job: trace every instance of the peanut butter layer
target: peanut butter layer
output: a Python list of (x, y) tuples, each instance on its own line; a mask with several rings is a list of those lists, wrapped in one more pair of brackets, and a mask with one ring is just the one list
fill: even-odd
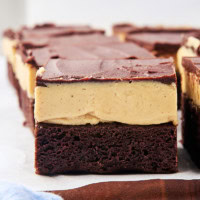
[(15, 63), (15, 56), (16, 50), (17, 40), (8, 38), (6, 37), (4, 37), (2, 41), (2, 46), (3, 52), (6, 57), (9, 63), (10, 62), (13, 66)]
[[(185, 80), (185, 73), (182, 65), (182, 61), (183, 57), (193, 57), (198, 56), (198, 54), (197, 52), (200, 45), (200, 40), (196, 38), (191, 36), (186, 39), (185, 38), (184, 45), (178, 50), (177, 55), (177, 61), (178, 71), (180, 72), (182, 81), (183, 83), (185, 82), (184, 78)], [(183, 92), (185, 92), (186, 88), (185, 90), (185, 84), (183, 84), (181, 86)]]
[(177, 106), (176, 83), (175, 71), (171, 60), (167, 59), (137, 60), (93, 61), (71, 61), (55, 59), (49, 61), (47, 65), (39, 70), (37, 74), (37, 86), (35, 92), (35, 118), (37, 122), (80, 125), (83, 124), (96, 124), (100, 122), (118, 122), (128, 124), (146, 125), (172, 122), (177, 126)]
[(35, 80), (36, 73), (37, 69), (47, 63), (50, 58), (54, 57), (58, 57), (65, 58), (70, 60), (72, 59), (81, 60), (90, 59), (94, 60), (99, 59), (109, 59), (148, 58), (155, 58), (152, 54), (146, 50), (134, 44), (130, 43), (123, 43), (119, 42), (116, 38), (112, 37), (108, 37), (101, 34), (93, 34), (91, 35), (74, 35), (74, 36), (46, 38), (46, 40), (35, 41), (35, 38), (31, 39), (31, 38), (21, 41), (17, 49), (14, 47), (13, 40), (8, 38), (4, 38), (4, 49), (7, 55), (8, 55), (12, 58), (8, 60), (10, 61), (13, 67), (13, 70), (19, 82), (21, 87), (25, 90), (30, 98), (34, 98)]
[[(25, 27), (20, 28), (19, 30), (15, 31), (9, 29), (4, 32), (3, 43), (3, 50), (4, 54), (7, 58), (9, 63), (12, 65), (14, 73), (20, 84), (21, 88), (27, 92), (28, 97), (34, 98), (35, 79), (36, 75), (37, 67), (33, 63), (29, 63), (28, 60), (30, 61), (30, 50), (32, 49), (46, 47), (50, 45), (50, 43), (55, 46), (60, 42), (61, 44), (63, 40), (65, 44), (70, 42), (71, 40), (67, 40), (68, 37), (77, 36), (72, 39), (72, 42), (74, 44), (78, 43), (81, 36), (85, 37), (85, 43), (89, 42), (89, 40), (94, 41), (99, 39), (104, 43), (118, 41), (116, 38), (108, 39), (108, 37), (103, 36), (104, 31), (99, 29), (94, 29), (88, 26), (57, 26), (53, 24), (43, 24), (41, 25), (37, 25), (31, 28)], [(95, 34), (95, 36), (91, 38), (87, 36)], [(41, 57), (46, 56), (43, 51)], [(45, 57), (46, 61), (51, 57)], [(43, 61), (42, 65), (46, 63)], [(57, 40), (59, 37), (59, 42)]]
[(184, 57), (183, 60), (182, 64), (183, 66), (182, 75), (184, 75), (184, 80), (183, 78), (182, 83), (184, 90), (184, 92), (183, 93), (187, 95), (187, 97), (191, 99), (197, 106), (200, 106), (200, 83), (199, 85), (200, 77), (200, 58), (198, 57)]

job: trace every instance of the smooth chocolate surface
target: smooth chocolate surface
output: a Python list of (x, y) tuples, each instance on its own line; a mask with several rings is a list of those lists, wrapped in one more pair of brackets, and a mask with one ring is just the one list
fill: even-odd
[(174, 27), (156, 26), (138, 26), (134, 24), (128, 23), (119, 23), (121, 24), (116, 24), (113, 26), (113, 30), (117, 32), (126, 33), (124, 34), (135, 33), (140, 33), (144, 32), (153, 33), (163, 33), (161, 32), (170, 33), (181, 33), (196, 32), (200, 31), (200, 29), (195, 28), (191, 27)]
[(169, 83), (176, 82), (176, 78), (175, 71), (172, 60), (170, 59), (158, 59), (136, 60), (86, 60), (82, 61), (57, 59), (51, 59), (45, 67), (44, 73), (41, 74), (41, 76), (37, 76), (37, 84), (41, 85), (40, 82), (60, 82), (95, 81), (130, 81), (145, 80), (160, 81), (165, 83)]
[(49, 41), (48, 46), (41, 48), (31, 48), (30, 43), (27, 49), (28, 44), (23, 44), (18, 47), (18, 52), (22, 57), (23, 61), (30, 63), (37, 67), (45, 65), (50, 58), (56, 58), (54, 57), (61, 58), (71, 60), (84, 60), (88, 59), (91, 60), (102, 59), (106, 60), (110, 59), (135, 59), (139, 58), (143, 59), (148, 58), (155, 58), (150, 52), (143, 48), (135, 44), (129, 43), (125, 43), (119, 42), (116, 38), (112, 37), (101, 36), (95, 35), (96, 36), (90, 35), (92, 36), (82, 36), (72, 37), (72, 40), (70, 42), (70, 38), (59, 38)]
[(56, 194), (61, 196), (65, 200), (77, 200), (75, 199), (84, 200), (103, 200), (101, 199), (108, 200), (135, 200), (133, 199), (142, 200), (190, 200), (188, 199), (198, 200), (200, 195), (200, 180), (168, 180), (152, 179), (154, 180), (138, 181), (130, 181), (106, 182), (98, 183), (87, 185), (82, 187), (69, 190), (55, 191), (50, 191)]
[(180, 46), (182, 42), (183, 33), (179, 33), (175, 32), (171, 33), (163, 32), (154, 33), (152, 32), (148, 33), (144, 32), (145, 33), (139, 33), (129, 34), (126, 38), (127, 41), (131, 41), (136, 43), (145, 48), (151, 51), (155, 50), (156, 51), (168, 52), (169, 53), (176, 52)]
[(118, 123), (100, 123), (96, 125), (63, 125), (43, 123), (37, 123), (35, 131), (36, 141), (36, 156), (35, 161), (36, 173), (49, 175), (69, 173), (99, 173), (97, 174), (114, 173), (142, 172), (149, 173), (170, 173), (177, 172), (177, 157), (176, 126), (171, 123), (167, 123), (156, 125), (141, 126), (137, 125), (130, 125)]
[(39, 38), (37, 39), (51, 37), (56, 37), (69, 35), (78, 34), (84, 34), (97, 33), (104, 34), (104, 30), (98, 29), (94, 29), (89, 26), (82, 25), (78, 26), (73, 25), (69, 26), (61, 26), (49, 23), (50, 24), (46, 23), (46, 24), (37, 25), (32, 28), (24, 26), (15, 32), (15, 35), (9, 33), (13, 32), (15, 31), (7, 30), (4, 32), (4, 36), (6, 36), (12, 39), (14, 38), (15, 39), (25, 40), (33, 38)]
[(100, 44), (107, 44), (117, 42), (119, 42), (119, 40), (117, 37), (113, 36), (109, 37), (102, 34), (96, 33), (92, 33), (94, 34), (85, 34), (83, 35), (75, 34), (67, 36), (53, 37), (35, 38), (29, 38), (25, 40), (21, 41), (22, 45), (23, 45), (24, 49), (41, 47), (50, 46), (54, 46), (77, 45)]

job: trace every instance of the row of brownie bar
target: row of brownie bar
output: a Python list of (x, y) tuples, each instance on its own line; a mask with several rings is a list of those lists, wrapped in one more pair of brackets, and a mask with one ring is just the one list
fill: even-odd
[[(170, 49), (170, 44), (163, 47), (154, 42), (155, 49), (149, 49), (149, 45), (142, 45), (137, 42), (121, 42), (115, 37), (104, 36), (104, 31), (85, 26), (58, 26), (50, 24), (45, 24), (31, 28), (23, 27), (16, 31), (8, 30), (4, 33), (3, 44), (4, 51), (8, 61), (8, 73), (10, 81), (17, 91), (20, 106), (25, 116), (27, 125), (31, 128), (35, 136), (35, 161), (36, 173), (43, 174), (53, 174), (77, 172), (101, 173), (132, 172), (165, 173), (177, 172), (177, 141), (176, 137), (177, 117), (177, 93), (175, 68), (172, 59), (155, 57), (166, 57), (174, 55)], [(178, 49), (183, 33), (198, 31), (194, 29), (135, 28), (142, 38), (149, 37), (142, 34), (148, 29), (148, 34), (175, 34), (178, 39)], [(127, 33), (127, 38), (132, 36)], [(176, 42), (169, 36), (171, 41)]]
[(145, 48), (149, 50), (157, 57), (166, 57), (170, 56), (174, 58), (176, 69), (177, 74), (178, 92), (178, 96), (179, 108), (181, 104), (182, 116), (182, 132), (183, 144), (189, 153), (192, 159), (200, 169), (200, 159), (199, 155), (200, 151), (200, 134), (199, 130), (200, 122), (199, 112), (200, 100), (199, 81), (200, 75), (200, 58), (197, 56), (200, 56), (200, 34), (199, 29), (182, 27), (178, 29), (174, 28), (166, 29), (162, 27), (140, 27), (130, 24), (118, 24), (113, 27), (113, 32), (120, 37), (122, 41), (132, 41)]

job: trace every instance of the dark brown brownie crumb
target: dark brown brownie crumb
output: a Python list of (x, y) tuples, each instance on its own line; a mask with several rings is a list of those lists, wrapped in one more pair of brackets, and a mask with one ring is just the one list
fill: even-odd
[(182, 98), (182, 132), (183, 144), (184, 146), (187, 150), (191, 157), (191, 158), (200, 169), (200, 128), (199, 130), (200, 124), (200, 108), (196, 105), (194, 105), (193, 101), (190, 99), (185, 95), (183, 95)]
[(126, 125), (118, 123), (104, 123), (96, 125), (82, 125), (78, 126), (66, 125), (58, 125), (39, 123), (36, 127), (35, 133), (36, 137), (36, 158), (35, 163), (36, 169), (36, 173), (49, 175), (69, 173), (112, 173), (135, 172), (158, 173), (169, 173), (177, 171), (177, 155), (176, 132), (176, 127), (170, 123), (165, 124), (144, 126), (130, 125)]

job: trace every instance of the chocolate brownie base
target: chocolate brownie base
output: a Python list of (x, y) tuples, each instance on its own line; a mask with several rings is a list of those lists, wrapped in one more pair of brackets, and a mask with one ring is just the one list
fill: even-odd
[(12, 65), (9, 63), (7, 64), (8, 68), (8, 76), (9, 80), (12, 85), (16, 90), (18, 98), (19, 104), (20, 107), (23, 112), (23, 113), (25, 117), (25, 125), (31, 128), (32, 132), (34, 133), (34, 100), (29, 98), (28, 97), (26, 91), (22, 90), (17, 79), (16, 78), (12, 68)]
[(36, 173), (40, 174), (49, 175), (72, 173), (97, 173), (101, 174), (106, 173), (142, 172), (149, 173), (170, 173), (177, 172), (177, 159), (176, 126), (170, 123), (155, 125), (144, 126), (132, 125), (128, 125), (117, 123), (103, 123), (96, 125), (82, 125), (78, 126), (66, 125), (59, 125), (40, 123), (36, 125), (35, 133), (36, 137), (36, 154), (35, 161)]
[(186, 97), (188, 96), (184, 95), (182, 97), (182, 130), (183, 144), (184, 146), (187, 150), (191, 157), (191, 158), (200, 169), (200, 127), (200, 108), (195, 105), (194, 105), (193, 101)]

